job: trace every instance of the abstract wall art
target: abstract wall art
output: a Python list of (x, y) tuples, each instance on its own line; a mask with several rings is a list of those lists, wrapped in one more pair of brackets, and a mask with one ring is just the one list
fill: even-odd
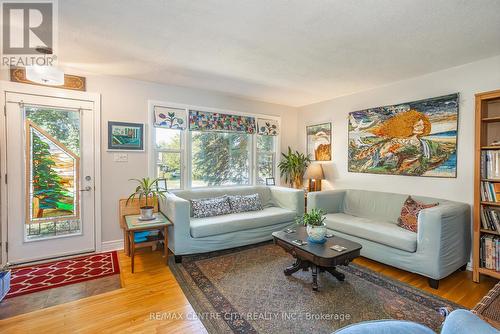
[(311, 125), (306, 127), (307, 153), (312, 161), (330, 161), (332, 158), (332, 149), (331, 151), (332, 143), (332, 123), (321, 123), (323, 124)]
[(458, 93), (433, 98), (394, 105), (367, 109), (349, 113), (348, 132), (348, 172), (435, 177), (456, 177), (457, 169), (457, 136), (459, 101)]

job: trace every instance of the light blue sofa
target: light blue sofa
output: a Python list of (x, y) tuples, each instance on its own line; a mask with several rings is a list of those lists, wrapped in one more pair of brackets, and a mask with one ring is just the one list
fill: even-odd
[(438, 288), (439, 280), (447, 276), (460, 268), (464, 269), (469, 260), (470, 252), (470, 208), (467, 204), (434, 198), (411, 196), (416, 200), (426, 203), (439, 203), (438, 206), (422, 210), (418, 218), (418, 234), (399, 227), (397, 221), (404, 203), (408, 195), (371, 191), (347, 189), (308, 193), (308, 210), (315, 208), (321, 208), (327, 212), (325, 222), (328, 228), (335, 234), (359, 243), (363, 246), (361, 252), (362, 256), (408, 271), (420, 274), (429, 278), (429, 284), (434, 288)]
[[(377, 321), (369, 321), (351, 325), (343, 328), (335, 332), (335, 334), (423, 334), (436, 334), (432, 330), (425, 326), (413, 322), (396, 320), (381, 320)], [(481, 319), (470, 311), (460, 309), (452, 312), (446, 318), (443, 324), (440, 334), (497, 334), (500, 332)]]
[[(282, 187), (248, 186), (246, 187), (238, 187), (190, 190), (180, 191), (167, 195), (165, 200), (160, 201), (160, 209), (174, 224), (169, 230), (169, 247), (176, 256), (176, 262), (180, 262), (182, 255), (201, 253), (230, 248), (271, 240), (273, 232), (280, 230), (294, 223), (296, 216), (304, 213), (304, 191)], [(202, 218), (192, 218), (189, 199), (211, 198), (226, 195), (246, 195), (258, 193), (265, 209), (258, 211), (254, 211)]]

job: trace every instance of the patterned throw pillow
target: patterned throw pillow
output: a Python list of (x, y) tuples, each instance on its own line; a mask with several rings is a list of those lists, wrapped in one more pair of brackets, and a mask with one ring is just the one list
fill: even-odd
[(194, 199), (190, 200), (193, 216), (195, 218), (199, 218), (223, 215), (231, 213), (231, 208), (227, 196), (223, 196), (219, 197), (203, 199)]
[(263, 206), (258, 193), (244, 196), (242, 195), (228, 196), (231, 209), (233, 213), (263, 210)]
[(398, 226), (408, 230), (416, 233), (418, 228), (418, 216), (421, 210), (433, 207), (438, 205), (439, 203), (426, 204), (419, 202), (415, 200), (409, 195), (402, 208), (400, 217), (398, 219)]

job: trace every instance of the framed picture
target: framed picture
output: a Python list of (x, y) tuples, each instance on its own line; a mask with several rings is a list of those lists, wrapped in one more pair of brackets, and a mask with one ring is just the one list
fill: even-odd
[(455, 178), (457, 174), (457, 134), (458, 126), (459, 94), (453, 94), (404, 103), (356, 111), (349, 113), (348, 136), (348, 172), (399, 175), (414, 176)]
[(307, 153), (311, 158), (312, 161), (330, 161), (332, 158), (331, 144), (332, 142), (332, 126), (331, 122), (314, 125), (306, 126), (307, 149)]
[(273, 177), (269, 178), (266, 178), (266, 186), (275, 186), (275, 178)]
[(128, 123), (124, 122), (108, 121), (108, 151), (144, 151), (144, 123)]
[(157, 182), (157, 190), (159, 191), (166, 192), (168, 191), (167, 186), (167, 180), (163, 178), (164, 179), (158, 179)]

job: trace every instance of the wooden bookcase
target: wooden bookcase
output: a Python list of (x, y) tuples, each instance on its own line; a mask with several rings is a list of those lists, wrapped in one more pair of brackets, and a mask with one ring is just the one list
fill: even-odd
[(474, 185), (474, 210), (473, 233), (473, 282), (479, 282), (480, 274), (488, 275), (500, 279), (500, 271), (498, 271), (482, 268), (480, 264), (480, 249), (481, 237), (486, 234), (496, 235), (500, 235), (500, 232), (483, 229), (481, 223), (481, 207), (500, 207), (500, 202), (487, 202), (481, 200), (481, 182), (486, 181), (500, 183), (500, 179), (485, 179), (481, 169), (481, 152), (487, 150), (500, 150), (500, 146), (494, 146), (490, 144), (494, 141), (500, 141), (500, 90), (476, 94), (475, 103), (475, 162)]

